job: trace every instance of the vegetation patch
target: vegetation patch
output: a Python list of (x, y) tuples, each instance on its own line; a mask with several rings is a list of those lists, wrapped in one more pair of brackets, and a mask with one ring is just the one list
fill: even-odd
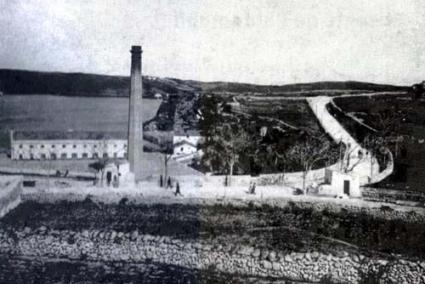
[(364, 144), (368, 148), (375, 151), (380, 159), (380, 164), (384, 162), (385, 157), (380, 155), (382, 147), (388, 148), (392, 153), (395, 160), (395, 169), (393, 174), (376, 186), (394, 189), (424, 191), (422, 174), (425, 170), (425, 166), (423, 162), (425, 158), (425, 102), (420, 99), (415, 99), (410, 96), (404, 95), (394, 96), (353, 97), (335, 98), (334, 100), (337, 106), (344, 112), (352, 115), (359, 120), (376, 130), (372, 131), (360, 125), (350, 118), (338, 116), (337, 118), (350, 132), (356, 139)]
[[(212, 95), (206, 95), (201, 98), (200, 111), (201, 115), (200, 126), (201, 134), (204, 138), (204, 143), (200, 146), (204, 153), (200, 165), (208, 171), (219, 174), (257, 175), (267, 173), (279, 173), (301, 171), (318, 168), (335, 163), (338, 159), (339, 148), (320, 126), (305, 100), (294, 101), (288, 102), (289, 106), (284, 103), (278, 104), (268, 101), (252, 103), (240, 103), (242, 106), (236, 106), (223, 97)], [(311, 163), (305, 163), (310, 157), (315, 157)]]

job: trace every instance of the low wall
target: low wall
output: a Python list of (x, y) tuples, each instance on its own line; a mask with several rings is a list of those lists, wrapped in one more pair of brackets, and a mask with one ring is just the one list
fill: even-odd
[[(226, 243), (222, 244), (217, 243), (213, 244), (191, 240), (184, 241), (163, 236), (141, 235), (136, 231), (129, 233), (110, 231), (84, 231), (80, 232), (49, 230), (43, 226), (35, 230), (28, 228), (15, 232), (13, 237), (6, 232), (0, 232), (0, 252), (27, 257), (40, 257), (60, 258), (89, 261), (124, 261), (134, 263), (142, 263), (147, 260), (160, 263), (165, 263), (195, 269), (212, 269), (223, 272), (277, 278), (310, 282), (329, 281), (325, 283), (357, 283), (366, 277), (376, 277), (387, 283), (425, 283), (425, 262), (401, 260), (389, 260), (374, 258), (370, 258), (360, 254), (342, 252), (338, 255), (326, 254), (315, 252), (296, 252), (288, 253)], [(381, 275), (382, 270), (386, 273)]]
[(22, 187), (22, 177), (18, 176), (0, 176), (0, 218), (7, 214), (11, 210), (18, 206), (21, 201)]
[[(0, 173), (2, 174), (13, 175), (22, 175), (43, 176), (49, 176), (53, 177), (56, 175), (57, 171), (53, 169), (49, 170), (42, 169), (20, 168), (4, 167), (0, 167)], [(83, 172), (69, 171), (67, 175), (68, 178), (70, 178), (94, 179), (97, 175), (95, 173), (87, 172)], [(64, 172), (62, 169), (62, 174), (63, 176)]]
[[(248, 175), (233, 175), (231, 181), (233, 186), (244, 186), (248, 187), (252, 181), (261, 186), (272, 185), (283, 185), (295, 187), (301, 187), (303, 179), (303, 172), (290, 172), (288, 173), (263, 174), (256, 177)], [(308, 174), (306, 180), (306, 186), (314, 182), (319, 183), (324, 181), (325, 173), (325, 169), (339, 169), (340, 163), (336, 163), (328, 167), (312, 170)], [(205, 181), (211, 183), (223, 186), (225, 181), (226, 177), (225, 175), (209, 175), (205, 176)]]

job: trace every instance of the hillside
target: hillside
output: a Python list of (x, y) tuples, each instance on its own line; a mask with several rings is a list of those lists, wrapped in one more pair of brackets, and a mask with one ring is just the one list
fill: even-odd
[[(130, 78), (122, 76), (111, 76), (94, 74), (76, 73), (42, 72), (18, 70), (0, 69), (0, 90), (5, 94), (54, 94), (67, 96), (122, 97), (129, 95)], [(191, 86), (176, 81), (172, 79), (163, 79), (143, 76), (144, 96), (149, 97), (153, 97), (156, 93), (165, 94), (176, 94), (184, 92), (195, 92), (196, 90)]]
[(356, 91), (373, 91), (377, 92), (386, 91), (406, 91), (410, 87), (402, 86), (386, 85), (363, 82), (349, 81), (325, 81), (323, 82), (304, 83), (281, 85), (258, 85), (238, 83), (217, 82), (201, 83), (199, 85), (205, 92), (228, 92), (241, 93), (245, 92), (269, 94), (273, 95), (278, 93), (299, 92), (324, 91), (329, 90), (338, 90), (345, 91), (349, 90)]
[[(0, 69), (0, 91), (6, 94), (53, 94), (69, 96), (128, 96), (129, 90), (129, 77), (121, 76), (112, 76), (93, 74), (75, 73), (44, 72), (4, 69)], [(167, 94), (174, 94), (202, 92), (225, 94), (227, 93), (234, 94), (246, 93), (264, 95), (283, 95), (294, 92), (307, 93), (324, 91), (328, 91), (333, 94), (343, 91), (406, 91), (409, 87), (401, 86), (385, 85), (361, 82), (350, 81), (342, 82), (321, 82), (283, 85), (258, 85), (242, 83), (222, 82), (202, 82), (190, 80), (183, 80), (172, 78), (160, 78), (148, 76), (143, 76), (144, 90), (144, 95), (151, 98), (155, 93)]]

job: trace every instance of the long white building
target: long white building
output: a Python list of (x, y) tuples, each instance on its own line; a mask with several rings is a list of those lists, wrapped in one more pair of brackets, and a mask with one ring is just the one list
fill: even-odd
[(124, 132), (99, 132), (77, 131), (11, 131), (10, 135), (11, 139), (11, 158), (14, 160), (20, 160), (73, 159), (88, 159), (111, 158), (127, 158), (127, 134)]

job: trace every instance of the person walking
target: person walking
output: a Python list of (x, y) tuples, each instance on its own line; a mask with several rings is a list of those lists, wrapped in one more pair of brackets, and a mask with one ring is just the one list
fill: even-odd
[(182, 195), (180, 191), (180, 186), (178, 181), (176, 184), (176, 187), (175, 196), (180, 195), (181, 196)]

